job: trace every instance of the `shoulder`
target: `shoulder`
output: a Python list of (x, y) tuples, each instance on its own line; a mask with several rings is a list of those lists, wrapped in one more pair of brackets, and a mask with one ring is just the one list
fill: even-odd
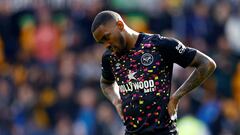
[(161, 45), (177, 44), (179, 41), (177, 39), (170, 37), (165, 37), (158, 34), (154, 36), (156, 37), (154, 39)]
[(149, 43), (151, 43), (158, 47), (162, 48), (169, 47), (173, 45), (173, 46), (178, 44), (181, 43), (181, 42), (174, 38), (170, 37), (166, 37), (162, 36), (159, 34), (146, 34), (144, 42)]

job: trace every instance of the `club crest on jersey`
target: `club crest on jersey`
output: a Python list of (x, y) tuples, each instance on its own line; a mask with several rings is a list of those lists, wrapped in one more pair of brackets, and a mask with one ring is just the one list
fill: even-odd
[(150, 53), (147, 53), (143, 54), (141, 58), (141, 62), (144, 66), (148, 66), (152, 64), (153, 62), (153, 57)]

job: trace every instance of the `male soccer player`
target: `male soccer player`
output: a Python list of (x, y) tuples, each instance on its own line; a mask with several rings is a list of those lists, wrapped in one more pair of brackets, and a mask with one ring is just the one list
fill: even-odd
[[(136, 32), (128, 27), (124, 22), (118, 13), (111, 11), (103, 11), (98, 13), (93, 21), (91, 31), (97, 43), (101, 43), (107, 49), (103, 55), (102, 60), (102, 76), (100, 80), (101, 87), (104, 94), (115, 106), (126, 127), (126, 135), (177, 135), (178, 133), (176, 127), (176, 113), (179, 100), (185, 95), (198, 86), (215, 70), (216, 66), (215, 62), (209, 57), (197, 50), (192, 48), (186, 47), (179, 41), (173, 38), (165, 37), (158, 34), (149, 34)], [(174, 62), (185, 68), (186, 66), (195, 67), (195, 69), (185, 82), (170, 96), (173, 65)], [(120, 97), (113, 91), (117, 82), (119, 89)]]

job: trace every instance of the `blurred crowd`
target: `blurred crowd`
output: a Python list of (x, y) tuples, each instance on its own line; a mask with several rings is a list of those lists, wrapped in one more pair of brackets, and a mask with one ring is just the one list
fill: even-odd
[[(92, 21), (98, 12), (107, 9), (119, 12), (130, 27), (137, 31), (153, 33), (158, 33), (164, 36), (170, 36), (178, 39), (188, 46), (196, 48), (213, 58), (216, 62), (218, 67), (214, 73), (203, 85), (181, 100), (178, 112), (178, 124), (181, 135), (240, 135), (240, 41), (240, 0), (124, 0), (0, 0), (0, 135), (123, 135), (124, 127), (111, 103), (102, 95), (99, 84), (99, 80), (101, 73), (101, 58), (104, 48), (95, 43), (90, 30)], [(175, 64), (172, 85), (172, 91), (176, 90), (190, 74), (194, 70), (190, 68), (184, 69)]]

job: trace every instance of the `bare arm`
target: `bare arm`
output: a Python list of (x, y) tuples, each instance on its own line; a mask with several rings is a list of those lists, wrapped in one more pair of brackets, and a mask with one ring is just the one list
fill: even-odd
[(102, 77), (100, 79), (100, 84), (102, 91), (106, 98), (107, 97), (114, 105), (116, 101), (120, 99), (117, 94), (116, 94), (114, 90), (115, 84), (115, 82), (109, 81), (105, 79)]
[(180, 99), (191, 91), (195, 88), (202, 84), (213, 72), (215, 70), (216, 66), (215, 62), (209, 57), (206, 55), (198, 51), (197, 52), (193, 60), (189, 66), (191, 67), (195, 67), (195, 69), (187, 79), (172, 95), (169, 102), (168, 107), (168, 111), (171, 116), (175, 116), (173, 115), (176, 114), (177, 108), (178, 103)]
[(111, 102), (116, 108), (122, 120), (123, 120), (122, 110), (121, 107), (122, 105), (120, 97), (118, 96), (114, 90), (116, 84), (114, 83), (116, 82), (110, 81), (109, 81), (105, 79), (102, 77), (101, 76), (100, 83), (100, 84), (102, 91), (106, 98), (108, 98)]
[(204, 54), (198, 51), (197, 52), (191, 64), (190, 65), (191, 67), (195, 67), (196, 68), (187, 79), (178, 89), (174, 94), (173, 92), (173, 96), (179, 99), (190, 92), (191, 91), (195, 88), (201, 84), (212, 74), (216, 67), (216, 65), (214, 61), (211, 58)]

